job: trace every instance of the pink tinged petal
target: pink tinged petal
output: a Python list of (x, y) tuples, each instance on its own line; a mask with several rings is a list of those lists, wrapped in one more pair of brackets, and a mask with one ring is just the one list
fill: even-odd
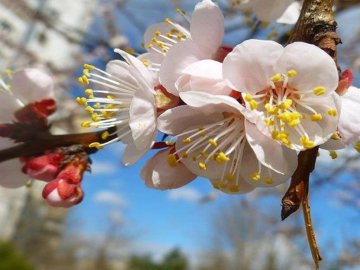
[(137, 85), (137, 82), (133, 75), (130, 73), (129, 68), (129, 64), (126, 63), (126, 62), (119, 60), (111, 60), (106, 66), (106, 72), (107, 72), (116, 78), (120, 78), (123, 80), (124, 80), (132, 85)]
[(276, 20), (278, 23), (289, 24), (295, 24), (297, 21), (300, 15), (302, 5), (300, 2), (296, 1), (295, 1), (287, 7), (287, 8), (281, 16)]
[(325, 142), (325, 143), (320, 146), (321, 149), (330, 150), (340, 150), (345, 148), (346, 146), (343, 142), (342, 140), (329, 139), (329, 140)]
[[(243, 162), (241, 165), (241, 173), (246, 182), (250, 185), (254, 187), (269, 187), (276, 186), (285, 182), (293, 175), (289, 173), (284, 174), (280, 174), (274, 171), (269, 168), (262, 165), (257, 158), (253, 150), (249, 144), (246, 144), (244, 150)], [(258, 172), (258, 178), (255, 177)], [(275, 155), (273, 158), (277, 158)]]
[(284, 48), (279, 44), (273, 41), (253, 40), (248, 40), (234, 47), (232, 52), (228, 54), (224, 60), (223, 69), (225, 79), (227, 80), (230, 87), (238, 91), (253, 94), (264, 89), (270, 85), (270, 79), (275, 73), (275, 65), (284, 50)]
[(360, 89), (355, 87), (350, 87), (346, 93), (341, 97), (342, 107), (338, 128), (340, 133), (342, 142), (347, 145), (358, 142), (360, 139), (360, 116), (359, 118), (360, 112)]
[(190, 106), (197, 108), (201, 108), (202, 113), (210, 114), (216, 112), (226, 112), (238, 114), (243, 114), (246, 109), (237, 101), (233, 98), (228, 96), (218, 95), (213, 95), (208, 93), (193, 91), (185, 92), (180, 93), (180, 96), (184, 102)]
[(14, 72), (12, 80), (12, 86), (11, 91), (23, 102), (27, 103), (55, 97), (53, 92), (54, 86), (54, 82), (52, 78), (46, 73), (37, 69), (28, 68)]
[(282, 16), (282, 15), (289, 6), (294, 0), (275, 0), (271, 1), (263, 0), (252, 0), (251, 3), (253, 11), (258, 18), (259, 20), (266, 21), (271, 21), (276, 20)]
[(200, 48), (208, 53), (209, 55), (214, 54), (221, 45), (223, 41), (224, 33), (224, 17), (218, 5), (214, 3), (210, 0), (204, 0), (196, 5), (195, 9), (192, 15), (190, 26), (191, 37), (194, 42), (197, 43)]
[(285, 47), (284, 52), (276, 64), (276, 73), (282, 73), (286, 74), (289, 70), (295, 70), (298, 74), (294, 77), (289, 79), (289, 85), (297, 89), (301, 93), (307, 91), (311, 91), (313, 88), (321, 86), (326, 88), (325, 96), (335, 91), (338, 85), (339, 79), (337, 68), (333, 59), (324, 51), (314, 45), (302, 42), (295, 42)]
[(170, 149), (166, 149), (160, 151), (153, 156), (146, 164), (141, 173), (141, 177), (145, 182), (146, 186), (161, 189), (172, 189), (181, 187), (187, 184), (196, 178), (197, 176), (190, 171), (182, 163), (178, 163), (175, 167), (171, 166), (167, 163), (167, 158), (170, 153)]
[(24, 185), (29, 181), (30, 177), (24, 174), (23, 174), (21, 170), (22, 166), (21, 162), (17, 159), (6, 161), (0, 163), (0, 170), (1, 174), (0, 185), (1, 186), (8, 188), (16, 188), (20, 187)]
[(11, 121), (15, 120), (14, 114), (16, 110), (18, 110), (22, 106), (16, 101), (15, 97), (6, 92), (0, 92), (0, 106), (1, 110), (0, 117), (0, 123), (7, 123)]
[(129, 70), (136, 79), (141, 82), (142, 86), (145, 88), (149, 88), (149, 89), (153, 88), (153, 87), (155, 83), (154, 78), (152, 74), (139, 59), (124, 51), (119, 49), (115, 49), (114, 51), (119, 54), (127, 61), (130, 66)]
[[(191, 90), (209, 93), (214, 94), (224, 95), (228, 95), (231, 93), (232, 89), (228, 87), (222, 75), (222, 64), (219, 62), (211, 60), (203, 60), (194, 63), (185, 68), (182, 73), (184, 74), (178, 81), (180, 84), (178, 88), (179, 92), (186, 91), (191, 91)], [(181, 85), (185, 84), (187, 87), (182, 88)]]
[(261, 164), (280, 174), (292, 175), (297, 167), (297, 155), (296, 151), (290, 149), (282, 145), (271, 138), (267, 136), (260, 132), (255, 125), (245, 120), (246, 137), (248, 142), (255, 154), (257, 158)]
[(135, 142), (129, 142), (127, 145), (123, 155), (122, 163), (126, 166), (128, 166), (132, 165), (139, 160), (142, 156), (146, 154), (146, 153), (151, 147), (151, 145), (147, 146), (149, 147), (144, 147), (140, 149), (138, 149), (134, 143)]
[(171, 49), (167, 54), (161, 66), (159, 76), (160, 83), (167, 89), (167, 91), (174, 95), (179, 95), (177, 89), (176, 91), (175, 83), (182, 74), (182, 72), (187, 66), (200, 60), (210, 58), (210, 56), (199, 47), (193, 40), (188, 40), (174, 45)]
[(130, 115), (129, 125), (131, 130), (134, 142), (138, 149), (141, 149), (145, 147), (149, 147), (154, 139), (156, 130), (156, 111), (154, 98), (152, 94), (149, 95), (144, 91), (137, 90), (132, 100), (129, 111)]
[(165, 134), (169, 134), (174, 135), (179, 134), (192, 127), (202, 126), (213, 122), (220, 121), (224, 116), (220, 113), (215, 113), (208, 115), (199, 110), (186, 105), (184, 105), (171, 109), (167, 110), (159, 116), (158, 121), (158, 129)]

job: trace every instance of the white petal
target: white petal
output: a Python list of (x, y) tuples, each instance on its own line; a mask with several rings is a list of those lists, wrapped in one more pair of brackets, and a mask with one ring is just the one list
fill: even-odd
[(132, 85), (137, 85), (137, 82), (133, 75), (130, 73), (129, 68), (129, 64), (126, 63), (126, 62), (119, 60), (111, 60), (106, 66), (106, 72), (107, 72), (117, 78), (120, 78), (125, 81)]
[(299, 3), (301, 2), (296, 1), (291, 4), (288, 7), (282, 15), (276, 20), (278, 23), (289, 24), (295, 24), (297, 21), (300, 15), (302, 4)]
[(144, 155), (146, 154), (146, 153), (149, 149), (145, 147), (141, 149), (138, 149), (134, 143), (135, 142), (130, 142), (126, 147), (125, 151), (123, 155), (122, 163), (126, 166), (128, 166), (132, 165), (137, 161)]
[(12, 85), (11, 89), (13, 92), (22, 102), (27, 103), (55, 97), (53, 92), (54, 84), (53, 79), (46, 73), (37, 69), (27, 68), (25, 69), (14, 72), (12, 80)]
[(213, 122), (220, 121), (224, 116), (220, 113), (215, 113), (208, 115), (199, 110), (186, 105), (182, 105), (184, 106), (179, 106), (175, 108), (167, 110), (162, 114), (158, 117), (158, 129), (162, 132), (166, 134), (176, 135), (181, 133), (193, 127), (202, 126)]
[(21, 108), (20, 104), (16, 101), (15, 97), (6, 92), (0, 92), (0, 106), (1, 110), (0, 117), (0, 123), (6, 123), (15, 120), (14, 116), (14, 112), (20, 108)]
[(214, 3), (210, 0), (204, 0), (196, 5), (196, 6), (191, 19), (190, 25), (191, 39), (197, 43), (199, 47), (211, 54), (215, 53), (217, 49), (221, 46), (223, 40), (224, 34), (224, 17), (218, 5)]
[(285, 47), (284, 53), (282, 55), (276, 65), (276, 73), (282, 73), (286, 74), (289, 70), (296, 69), (297, 75), (289, 80), (289, 85), (297, 89), (300, 93), (302, 92), (311, 90), (316, 87), (321, 86), (325, 87), (326, 91), (326, 94), (330, 94), (336, 90), (339, 79), (336, 65), (334, 61), (326, 52), (314, 45), (302, 42), (295, 42)]
[(347, 145), (358, 142), (360, 139), (360, 89), (354, 87), (350, 87), (345, 95), (341, 97), (342, 106), (339, 123), (339, 131), (342, 138), (342, 142)]
[(151, 95), (146, 95), (146, 91), (137, 90), (131, 102), (129, 113), (129, 126), (130, 126), (135, 145), (140, 149), (147, 147), (151, 144), (154, 139), (156, 130), (156, 111), (154, 97)]
[[(243, 162), (241, 165), (241, 173), (243, 177), (248, 183), (254, 187), (269, 187), (276, 186), (285, 182), (293, 175), (291, 174), (279, 174), (264, 166), (260, 163), (249, 144), (246, 144), (244, 150), (244, 155)], [(260, 179), (256, 181), (252, 178), (254, 173), (258, 173), (260, 168)], [(271, 178), (271, 182), (267, 182), (267, 178)]]
[(245, 120), (246, 137), (258, 160), (265, 166), (281, 174), (292, 175), (297, 167), (297, 155), (296, 151), (290, 149), (284, 146), (267, 136), (266, 136), (259, 131), (255, 125)]
[(155, 83), (154, 78), (152, 74), (145, 66), (140, 60), (128, 53), (119, 49), (115, 49), (114, 51), (119, 54), (128, 62), (131, 67), (129, 70), (136, 79), (141, 82), (144, 87), (146, 86), (147, 87), (151, 88), (153, 87)]
[(21, 169), (22, 165), (18, 159), (8, 160), (10, 161), (1, 162), (0, 165), (0, 170), (1, 174), (0, 185), (1, 186), (8, 188), (17, 188), (22, 186), (26, 184), (30, 177), (22, 173)]
[(187, 66), (200, 60), (210, 58), (210, 55), (206, 54), (193, 40), (188, 40), (174, 45), (171, 49), (167, 54), (161, 66), (159, 76), (160, 83), (166, 88), (168, 92), (175, 95), (179, 95), (176, 89), (175, 83), (181, 74), (182, 76), (182, 72)]
[(167, 157), (170, 153), (170, 149), (166, 149), (158, 152), (148, 161), (144, 167), (141, 172), (141, 178), (144, 179), (146, 185), (150, 187), (161, 189), (172, 189), (181, 187), (187, 184), (196, 178), (197, 176), (191, 172), (181, 163), (174, 167), (168, 165), (167, 161)]
[(275, 64), (282, 53), (284, 49), (281, 45), (273, 41), (253, 40), (248, 40), (238, 45), (225, 57), (223, 67), (224, 77), (228, 82), (230, 87), (241, 92), (247, 92), (253, 94), (268, 87), (270, 79), (275, 74), (274, 67), (275, 69)]
[[(228, 95), (232, 90), (226, 83), (222, 76), (222, 63), (212, 60), (203, 60), (194, 63), (185, 68), (182, 73), (186, 75), (181, 76), (177, 82), (177, 84), (179, 83), (180, 87), (177, 87), (179, 92), (186, 91), (199, 91), (214, 94), (224, 95)], [(185, 85), (187, 87), (181, 87), (181, 85)]]
[(252, 0), (251, 2), (253, 10), (253, 11), (258, 18), (259, 20), (266, 21), (272, 21), (277, 19), (281, 17), (281, 16), (292, 2), (294, 1), (292, 0), (275, 0), (269, 1), (265, 0)]

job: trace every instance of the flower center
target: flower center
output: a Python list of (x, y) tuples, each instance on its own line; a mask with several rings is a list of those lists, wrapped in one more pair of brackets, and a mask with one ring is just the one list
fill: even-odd
[[(315, 144), (310, 138), (303, 124), (303, 120), (310, 120), (316, 122), (323, 120), (324, 115), (318, 112), (314, 107), (315, 103), (306, 97), (310, 97), (313, 99), (326, 93), (325, 87), (319, 86), (307, 91), (301, 93), (288, 82), (298, 74), (295, 70), (289, 70), (286, 75), (278, 73), (271, 77), (269, 81), (270, 87), (256, 93), (257, 95), (243, 94), (243, 98), (251, 110), (257, 110), (263, 112), (263, 121), (269, 129), (273, 138), (290, 148), (294, 148), (294, 144), (300, 144), (306, 149), (314, 148)], [(336, 109), (328, 109), (327, 114), (334, 117), (338, 115)], [(294, 132), (299, 141), (293, 141), (290, 137)]]

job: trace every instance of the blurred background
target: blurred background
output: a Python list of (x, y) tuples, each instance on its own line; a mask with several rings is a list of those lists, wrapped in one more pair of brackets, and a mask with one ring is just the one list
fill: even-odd
[[(312, 262), (305, 235), (301, 213), (296, 213), (285, 221), (280, 221), (281, 199), (288, 185), (272, 189), (259, 189), (247, 195), (237, 196), (224, 195), (213, 190), (207, 180), (200, 178), (183, 188), (169, 191), (159, 191), (146, 188), (138, 173), (152, 152), (131, 168), (126, 168), (120, 163), (123, 145), (111, 145), (93, 156), (92, 174), (87, 173), (83, 181), (85, 199), (81, 204), (70, 209), (57, 209), (48, 207), (41, 197), (42, 186), (36, 183), (30, 188), (25, 187), (15, 190), (0, 189), (0, 270), (63, 269), (196, 270), (302, 270), (313, 269)], [(55, 77), (60, 110), (53, 119), (55, 131), (81, 132), (80, 123), (85, 116), (73, 99), (82, 92), (76, 78), (81, 74), (83, 63), (90, 63), (103, 68), (106, 62), (117, 57), (113, 52), (113, 48), (131, 48), (140, 53), (145, 51), (141, 46), (143, 33), (150, 24), (163, 21), (167, 16), (181, 23), (186, 23), (175, 10), (178, 6), (190, 13), (197, 1), (183, 0), (174, 1), (163, 0), (0, 0), (0, 70), (13, 69), (29, 66), (45, 69)], [(338, 158), (333, 160), (326, 151), (321, 152), (316, 170), (311, 180), (310, 191), (314, 226), (324, 261), (322, 269), (334, 270), (351, 269), (360, 269), (360, 154), (352, 149), (338, 152)], [(218, 1), (226, 17), (224, 44), (232, 46), (250, 38), (274, 39), (285, 44), (291, 27), (273, 23), (265, 27), (250, 13), (234, 9), (229, 1)], [(352, 68), (355, 75), (354, 85), (360, 87), (360, 1), (337, 1), (337, 19), (339, 26), (339, 35), (344, 43), (339, 46), (339, 58), (342, 69)]]

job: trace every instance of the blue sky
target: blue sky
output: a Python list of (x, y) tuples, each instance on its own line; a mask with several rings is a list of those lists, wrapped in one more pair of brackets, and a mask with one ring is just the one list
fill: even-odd
[[(93, 156), (94, 165), (92, 174), (87, 174), (84, 181), (85, 199), (79, 206), (75, 207), (72, 214), (83, 223), (82, 230), (85, 234), (99, 234), (107, 228), (109, 212), (116, 210), (124, 216), (126, 230), (137, 236), (136, 240), (149, 250), (153, 247), (158, 250), (179, 246), (184, 250), (201, 250), (204, 246), (203, 238), (209, 228), (209, 221), (214, 213), (227, 201), (232, 200), (233, 196), (221, 196), (215, 201), (208, 204), (198, 204), (198, 198), (214, 191), (205, 179), (199, 179), (179, 191), (160, 191), (147, 188), (140, 178), (140, 171), (146, 161), (152, 153), (147, 154), (142, 160), (132, 167), (127, 168), (121, 165), (121, 155), (123, 147), (120, 143), (117, 147), (113, 145)], [(328, 184), (324, 189), (311, 191), (311, 196), (314, 224), (319, 236), (320, 246), (326, 247), (330, 242), (336, 246), (335, 251), (342, 245), (344, 237), (356, 236), (360, 237), (359, 227), (353, 224), (359, 220), (359, 215), (351, 210), (343, 208), (333, 199), (334, 189)], [(160, 9), (162, 1), (147, 1), (133, 0), (125, 10), (127, 16), (119, 12), (118, 17), (119, 28), (129, 39), (133, 47), (137, 48), (142, 38), (139, 29), (129, 22), (129, 12), (144, 26), (161, 20), (171, 14), (175, 14), (174, 9), (170, 4), (166, 8)], [(360, 9), (342, 18), (339, 24), (343, 34), (344, 42), (351, 37), (348, 26), (358, 18)], [(279, 219), (281, 195), (276, 200), (272, 200), (268, 209)], [(225, 39), (226, 44), (234, 44), (242, 33), (234, 31)], [(92, 29), (93, 32), (101, 29), (100, 21), (97, 21)], [(350, 175), (343, 175), (343, 181), (350, 181)], [(197, 1), (184, 1), (187, 7)], [(240, 19), (233, 18), (235, 22)], [(153, 7), (159, 5), (158, 9)], [(333, 256), (330, 251), (329, 256)]]

